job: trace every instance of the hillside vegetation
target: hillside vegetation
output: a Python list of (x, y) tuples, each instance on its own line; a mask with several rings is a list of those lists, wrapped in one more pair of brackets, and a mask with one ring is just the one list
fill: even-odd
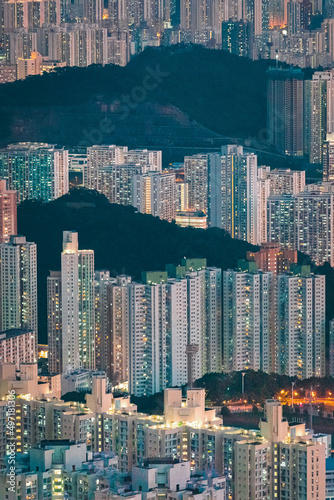
[[(154, 103), (167, 106), (165, 117), (170, 113), (169, 106), (176, 107), (196, 122), (221, 135), (232, 137), (255, 137), (266, 124), (266, 82), (265, 73), (270, 61), (259, 61), (255, 62), (221, 51), (208, 49), (190, 44), (156, 48), (148, 48), (125, 67), (110, 65), (103, 67), (93, 65), (86, 68), (61, 68), (55, 72), (0, 86), (0, 142), (8, 139), (19, 138), (30, 112), (37, 116), (43, 116), (43, 110), (54, 115), (60, 114), (66, 130), (61, 130), (57, 119), (48, 121), (48, 130), (45, 129), (46, 118), (40, 119), (32, 130), (34, 137), (30, 140), (42, 140), (51, 131), (57, 143), (57, 138), (67, 137), (67, 144), (76, 145), (78, 129), (83, 127), (88, 121), (94, 129), (98, 126), (101, 116), (108, 115), (109, 119), (120, 112), (119, 103), (123, 114), (126, 108), (124, 96), (130, 95), (130, 107), (126, 111), (127, 116), (123, 120), (123, 124), (136, 114), (142, 103)], [(70, 125), (66, 120), (68, 114), (78, 113), (84, 120), (76, 120)]]

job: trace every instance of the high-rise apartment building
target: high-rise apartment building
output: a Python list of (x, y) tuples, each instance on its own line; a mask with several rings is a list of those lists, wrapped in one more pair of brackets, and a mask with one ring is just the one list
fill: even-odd
[(206, 347), (206, 365), (205, 369), (207, 373), (220, 373), (222, 369), (222, 294), (222, 274), (221, 270), (213, 267), (207, 267), (205, 270), (205, 294), (206, 334), (207, 338)]
[(305, 129), (306, 133), (305, 144), (309, 149), (307, 150), (311, 163), (322, 163), (323, 144), (326, 139), (326, 134), (334, 133), (334, 79), (332, 70), (314, 72), (311, 80), (304, 81), (304, 88), (305, 94), (304, 99), (310, 101), (305, 107), (305, 121), (307, 121)]
[(175, 210), (181, 212), (187, 211), (189, 206), (188, 198), (189, 196), (188, 189), (189, 187), (187, 182), (186, 182), (182, 179), (176, 179), (175, 184), (174, 190)]
[(326, 135), (326, 140), (323, 144), (323, 155), (322, 159), (323, 169), (323, 182), (334, 182), (334, 134), (332, 133)]
[(296, 249), (310, 256), (314, 262), (319, 266), (328, 261), (333, 267), (334, 261), (334, 236), (333, 232), (334, 216), (333, 212), (334, 208), (334, 193), (317, 192), (303, 192), (296, 196), (296, 219), (295, 223), (296, 227)]
[(63, 368), (62, 361), (62, 298), (61, 293), (62, 289), (61, 282), (61, 271), (50, 271), (50, 274), (47, 278), (47, 322), (48, 344), (49, 349), (48, 358), (48, 367), (49, 373), (54, 374), (62, 373)]
[(95, 310), (94, 287), (94, 250), (78, 250), (78, 234), (73, 231), (64, 231), (63, 236), (63, 251), (61, 255), (61, 283), (62, 325), (62, 372), (65, 373), (69, 366), (74, 367), (82, 367), (91, 369), (95, 367)]
[[(221, 184), (218, 180), (211, 184), (211, 206), (213, 207), (221, 195), (221, 204), (220, 208), (221, 218), (221, 225), (217, 226), (226, 230), (230, 234), (232, 238), (237, 238), (253, 244), (257, 244), (257, 156), (252, 153), (244, 153), (242, 146), (229, 145), (222, 147), (221, 166)], [(216, 226), (218, 224), (213, 220), (211, 225)], [(217, 162), (214, 167), (219, 168)], [(214, 197), (214, 190), (218, 191)]]
[(254, 35), (254, 30), (253, 23), (246, 19), (242, 19), (238, 21), (234, 20), (229, 20), (222, 23), (222, 49), (236, 55), (243, 57), (248, 57), (252, 58)]
[(5, 243), (9, 242), (10, 236), (17, 234), (17, 192), (13, 190), (7, 190), (6, 185), (6, 181), (0, 179), (0, 243)]
[(68, 170), (68, 151), (63, 148), (59, 149), (55, 146), (46, 144), (36, 143), (20, 143), (9, 145), (7, 148), (0, 150), (0, 178), (7, 180), (7, 189), (18, 191), (18, 199), (20, 202), (26, 199), (41, 199), (45, 201), (51, 201), (67, 193), (69, 189)]
[(169, 383), (166, 379), (166, 358), (167, 354), (165, 341), (166, 337), (166, 323), (164, 319), (166, 315), (166, 289), (167, 273), (160, 273), (159, 276), (148, 276), (149, 280), (154, 279), (151, 283), (132, 283), (129, 290), (130, 310), (130, 327), (129, 332), (130, 336), (129, 349), (129, 388), (130, 392), (138, 396), (153, 394), (159, 391)]
[(267, 200), (267, 241), (271, 243), (278, 243), (282, 249), (291, 250), (298, 250), (308, 255), (319, 265), (328, 262), (333, 265), (333, 233), (332, 229), (333, 221), (333, 207), (334, 193), (329, 189), (321, 189), (321, 186), (315, 186), (315, 189), (310, 190), (293, 195), (278, 195), (270, 196)]
[(275, 322), (274, 291), (274, 277), (273, 272), (259, 271), (256, 263), (239, 261), (240, 270), (229, 270), (223, 272), (223, 294), (224, 322), (223, 330), (224, 346), (224, 370), (228, 372), (233, 371), (241, 371), (246, 369), (261, 370), (267, 373), (275, 371), (274, 366)]
[(109, 271), (95, 271), (95, 280), (95, 354), (96, 368), (105, 371), (110, 380), (114, 383), (122, 383), (128, 381), (129, 333), (129, 285), (131, 282), (131, 277), (123, 275), (117, 276), (117, 278), (111, 278)]
[(124, 27), (128, 26), (129, 22), (130, 11), (130, 7), (127, 0), (108, 0), (108, 17), (111, 22), (111, 27)]
[(124, 163), (124, 155), (127, 150), (127, 147), (120, 147), (113, 145), (108, 146), (104, 145), (99, 145), (95, 146), (87, 147), (87, 162), (84, 168), (84, 186), (90, 189), (94, 189), (100, 191), (100, 185), (98, 172), (102, 168), (112, 165)]
[(67, 58), (66, 63), (70, 66), (86, 67), (92, 64), (98, 64), (105, 65), (108, 61), (107, 57), (108, 55), (108, 34), (106, 28), (99, 28), (94, 25), (79, 24), (75, 25), (75, 29), (67, 30), (66, 34), (68, 39), (69, 47), (67, 50)]
[(170, 278), (167, 282), (166, 287), (166, 320), (167, 326), (166, 339), (169, 346), (167, 353), (167, 358), (166, 362), (168, 367), (166, 376), (170, 383), (171, 387), (180, 386), (187, 382), (187, 365), (185, 355), (188, 342), (188, 318), (187, 285), (187, 281), (183, 279)]
[(206, 268), (206, 259), (184, 259), (181, 266), (167, 266), (167, 272), (155, 272), (143, 273), (143, 283), (132, 283), (129, 287), (130, 316), (129, 377), (130, 391), (138, 395), (150, 394), (174, 385), (185, 385), (188, 380), (188, 366), (186, 349), (188, 345), (196, 346), (196, 351), (192, 358), (192, 377), (194, 381), (209, 372), (220, 372), (222, 359), (221, 292), (221, 270), (214, 268)]
[(204, 213), (208, 218), (208, 226), (222, 228), (229, 232), (231, 236), (255, 244), (257, 243), (257, 195), (258, 191), (257, 180), (257, 156), (252, 153), (245, 153), (242, 146), (230, 145), (222, 147), (221, 154), (214, 153), (210, 154), (200, 154), (185, 158), (184, 165), (184, 180), (188, 185), (188, 206), (190, 210)]
[(36, 33), (28, 32), (28, 29), (21, 28), (5, 33), (4, 37), (6, 53), (6, 60), (7, 64), (12, 64), (16, 66), (18, 59), (30, 59), (31, 53), (37, 51), (37, 37)]
[(198, 154), (193, 156), (186, 156), (184, 159), (184, 179), (188, 184), (188, 195), (189, 209), (193, 211), (200, 211), (206, 214), (208, 213), (208, 154)]
[(4, 29), (9, 32), (15, 29), (20, 28), (35, 29), (42, 26), (45, 23), (59, 25), (61, 21), (61, 0), (40, 0), (36, 3), (28, 0), (4, 0), (3, 4), (4, 12)]
[[(128, 151), (127, 147), (107, 146), (101, 146), (92, 146), (87, 149), (87, 164), (84, 169), (84, 186), (90, 189), (95, 189), (106, 196), (111, 203), (115, 203), (129, 205), (133, 204), (133, 177), (150, 172), (154, 172), (161, 173), (161, 151), (135, 150)], [(166, 182), (163, 187), (166, 192)], [(158, 176), (155, 181), (159, 183)], [(155, 196), (156, 201), (160, 196)], [(163, 177), (162, 180), (166, 179), (167, 183), (167, 178)]]
[(291, 377), (306, 378), (314, 376), (322, 378), (325, 374), (325, 276), (311, 274), (308, 266), (296, 267), (292, 274), (278, 275), (278, 290), (277, 294), (278, 314), (277, 359), (277, 372)]
[[(3, 469), (0, 474), (0, 494), (10, 500), (17, 500), (16, 491), (23, 497), (30, 491), (39, 500), (46, 494), (52, 496), (52, 485), (63, 498), (67, 491), (65, 485), (69, 477), (72, 493), (83, 489), (91, 496), (101, 499), (117, 496), (119, 500), (129, 498), (140, 500), (159, 494), (184, 500), (198, 496), (197, 491), (208, 499), (223, 500), (229, 497), (237, 500), (267, 498), (290, 498), (325, 499), (325, 472), (326, 444), (302, 423), (290, 424), (283, 416), (283, 407), (278, 400), (267, 400), (258, 430), (226, 427), (214, 411), (205, 409), (205, 389), (188, 390), (184, 399), (181, 389), (166, 389), (164, 393), (164, 414), (159, 416), (139, 413), (128, 397), (115, 397), (106, 391), (106, 378), (94, 377), (91, 395), (87, 395), (87, 402), (78, 409), (70, 402), (66, 403), (51, 399), (26, 398), (23, 393), (15, 399), (15, 409), (21, 423), (17, 431), (17, 443), (19, 451), (29, 455), (35, 471), (25, 472), (26, 457), (17, 456), (17, 464), (20, 468), (16, 478), (15, 495), (9, 490), (7, 470)], [(0, 418), (2, 436), (1, 450), (5, 450), (8, 443), (5, 432), (6, 418)], [(211, 484), (206, 477), (197, 473), (210, 466), (216, 471)], [(7, 367), (2, 371), (8, 380), (14, 372)], [(6, 405), (2, 401), (0, 407), (1, 417), (5, 416)], [(38, 494), (40, 484), (45, 486), (42, 495)], [(127, 491), (123, 494), (119, 489), (126, 484)], [(158, 487), (155, 479), (158, 473), (161, 477)], [(24, 377), (32, 372), (24, 367)], [(87, 450), (94, 459), (87, 460)], [(132, 479), (132, 492), (128, 491)], [(190, 471), (198, 472), (190, 477)]]
[(267, 242), (274, 243), (279, 243), (282, 249), (293, 250), (297, 248), (296, 223), (296, 207), (295, 196), (288, 194), (290, 195), (274, 195), (269, 197), (267, 201)]
[[(106, 175), (105, 182), (101, 182), (102, 186), (108, 186), (108, 176), (111, 180), (112, 188), (112, 197), (111, 202), (124, 205), (132, 205), (133, 201), (134, 181), (135, 176), (147, 173), (149, 170), (148, 166), (140, 164), (123, 164), (119, 165), (115, 165), (105, 171)], [(112, 177), (109, 177), (110, 173)]]
[(267, 240), (267, 201), (270, 195), (270, 190), (271, 186), (270, 179), (268, 179), (266, 174), (270, 171), (270, 167), (261, 167), (258, 169), (257, 192), (257, 244), (264, 244)]
[(291, 264), (297, 264), (297, 250), (293, 250), (281, 249), (279, 243), (264, 243), (260, 246), (260, 250), (256, 252), (247, 252), (247, 260), (256, 262), (260, 270), (267, 272), (273, 272), (274, 276), (284, 273), (289, 271)]
[(287, 2), (287, 14), (288, 28), (288, 32), (290, 35), (295, 34), (299, 34), (302, 29), (302, 2), (295, 0)]
[(258, 179), (268, 179), (270, 183), (270, 194), (273, 195), (291, 194), (295, 195), (305, 190), (305, 171), (301, 171), (288, 169), (270, 169), (270, 167), (258, 167)]
[[(211, 2), (207, 0), (187, 0), (181, 3), (180, 8), (180, 23), (181, 29), (188, 33), (191, 41), (193, 42), (207, 40), (210, 36), (209, 31), (213, 32), (210, 37), (214, 37), (219, 43), (221, 39), (221, 31), (222, 11), (223, 5), (216, 0)], [(173, 9), (172, 3), (169, 9)]]
[(311, 274), (309, 266), (291, 266), (291, 272), (274, 276), (273, 272), (259, 272), (255, 262), (239, 263), (240, 269), (235, 271), (231, 270), (224, 272), (223, 298), (224, 308), (224, 370), (229, 371), (249, 369), (261, 370), (269, 373), (273, 372), (302, 379), (314, 376), (321, 377), (325, 375), (325, 276)]
[[(270, 498), (271, 483), (268, 471), (271, 466), (271, 447), (269, 442), (264, 440), (263, 441), (255, 440), (252, 442), (247, 439), (236, 441), (234, 445), (234, 452), (235, 456), (234, 463), (235, 470), (238, 471), (237, 475), (238, 479), (235, 483), (235, 500), (241, 500), (247, 498), (254, 500), (258, 497), (266, 498)], [(255, 472), (249, 475), (249, 469)]]
[(140, 212), (153, 215), (170, 222), (175, 219), (175, 173), (168, 173), (148, 172), (150, 173), (140, 175), (136, 174), (132, 177), (132, 205), (137, 208)]
[(304, 115), (303, 82), (304, 78), (303, 73), (300, 69), (269, 69), (267, 73), (268, 77), (267, 121), (268, 137), (269, 143), (275, 146), (278, 151), (284, 154), (294, 156), (303, 156), (304, 152), (303, 147), (303, 135)]
[(270, 487), (271, 499), (276, 497), (279, 483), (280, 487), (279, 498), (291, 498), (294, 496), (304, 496), (307, 498), (316, 498), (323, 500), (325, 499), (325, 479), (322, 472), (325, 462), (325, 446), (314, 440), (308, 440), (305, 434), (305, 423), (301, 426), (291, 427), (283, 416), (283, 410), (281, 405), (278, 401), (272, 400), (268, 400), (265, 405), (265, 416), (260, 423), (260, 432), (264, 439), (271, 443)]
[(0, 333), (0, 364), (14, 364), (18, 368), (23, 363), (37, 363), (37, 358), (38, 344), (37, 335), (35, 331), (28, 329), (9, 329), (11, 330), (4, 331)]
[(332, 319), (329, 323), (329, 354), (328, 371), (328, 375), (333, 378), (334, 374), (334, 320)]
[(158, 150), (137, 149), (131, 150), (126, 150), (124, 154), (124, 163), (145, 165), (146, 166), (150, 166), (149, 170), (157, 172), (162, 172), (162, 151)]
[(83, 0), (83, 16), (85, 21), (92, 24), (101, 22), (102, 21), (103, 13), (103, 6), (104, 8), (103, 0)]
[(108, 340), (111, 334), (111, 329), (109, 325), (109, 310), (108, 287), (117, 281), (115, 279), (110, 277), (110, 272), (104, 270), (102, 271), (95, 271), (94, 283), (95, 305), (95, 368), (98, 370), (104, 370), (109, 378), (111, 376), (109, 369), (107, 374), (108, 365), (106, 362), (109, 356), (109, 367), (111, 363), (111, 355), (108, 356)]
[(1, 258), (0, 273), (0, 287), (1, 307), (0, 311), (1, 331), (21, 328), (28, 329), (34, 332), (37, 337), (38, 333), (37, 302), (37, 247), (35, 243), (27, 242), (25, 236), (11, 236), (9, 242), (0, 245), (0, 254)]
[(258, 170), (257, 195), (257, 211), (258, 239), (257, 243), (260, 244), (267, 241), (268, 211), (268, 200), (269, 196), (292, 194), (291, 195), (297, 194), (305, 189), (305, 171), (295, 171), (279, 169), (270, 170), (270, 167), (259, 167)]
[(221, 294), (222, 281), (221, 270), (213, 267), (207, 267), (206, 259), (182, 259), (181, 266), (171, 271), (173, 276), (182, 275), (182, 273), (187, 281), (188, 325), (188, 343), (199, 347), (197, 354), (192, 357), (192, 372), (193, 380), (200, 378), (206, 373), (215, 372), (220, 372), (222, 364), (222, 337), (221, 333), (222, 329)]

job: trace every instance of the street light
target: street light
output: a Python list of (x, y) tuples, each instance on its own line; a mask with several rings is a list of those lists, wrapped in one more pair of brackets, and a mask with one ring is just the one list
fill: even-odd
[(245, 372), (242, 372), (242, 394), (244, 394), (244, 382)]
[(292, 411), (294, 408), (294, 398), (293, 400), (294, 393), (294, 389), (295, 381), (293, 381), (292, 384)]

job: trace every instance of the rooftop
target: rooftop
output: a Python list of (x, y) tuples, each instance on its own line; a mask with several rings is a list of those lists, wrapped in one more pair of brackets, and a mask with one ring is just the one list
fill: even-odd
[(34, 333), (34, 331), (33, 330), (25, 329), (9, 329), (11, 330), (6, 330), (0, 333), (0, 340), (4, 340), (6, 339), (15, 337), (29, 333)]

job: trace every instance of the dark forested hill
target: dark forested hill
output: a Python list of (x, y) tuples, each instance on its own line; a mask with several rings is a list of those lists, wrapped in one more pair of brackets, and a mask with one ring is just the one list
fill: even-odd
[(21, 204), (18, 208), (18, 232), (37, 244), (38, 264), (38, 284), (40, 341), (46, 340), (46, 280), (49, 270), (59, 270), (62, 247), (62, 231), (67, 230), (77, 230), (79, 235), (79, 245), (81, 249), (93, 249), (95, 253), (95, 269), (109, 269), (112, 274), (125, 273), (139, 279), (143, 270), (164, 270), (166, 263), (180, 263), (181, 257), (206, 257), (209, 265), (215, 265), (224, 269), (235, 266), (238, 259), (245, 258), (247, 249), (252, 248), (249, 244), (231, 239), (223, 230), (215, 229), (204, 230), (191, 228), (182, 228), (173, 223), (169, 223), (152, 216), (136, 213), (132, 207), (110, 204), (103, 195), (83, 189), (73, 191), (69, 194), (51, 203), (28, 201)]
[(179, 45), (165, 48), (148, 48), (125, 67), (110, 65), (104, 67), (92, 66), (85, 68), (62, 68), (55, 72), (0, 86), (0, 145), (21, 140), (28, 141), (47, 141), (72, 146), (79, 144), (88, 145), (92, 143), (115, 143), (146, 147), (219, 147), (222, 141), (217, 136), (239, 137), (244, 138), (257, 137), (261, 129), (266, 126), (266, 82), (265, 73), (270, 61), (253, 61), (223, 52), (192, 45)]

